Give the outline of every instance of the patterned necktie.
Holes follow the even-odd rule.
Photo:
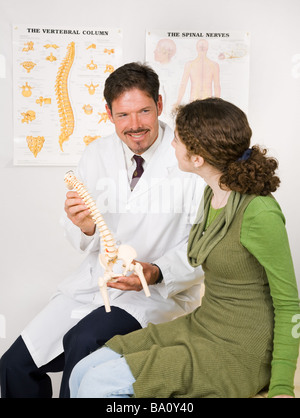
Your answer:
[[[133,157],[136,162],[136,168],[133,174],[130,186],[132,191],[136,185],[142,175],[144,171],[143,166],[144,159],[141,156],[135,155]]]

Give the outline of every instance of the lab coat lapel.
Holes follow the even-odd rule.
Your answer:
[[[122,143],[122,142],[115,133],[115,140],[113,144],[113,149],[110,150],[110,155],[108,155],[108,159],[112,157],[116,159],[116,164],[111,163],[111,167],[115,167],[119,168],[113,171],[115,172],[111,172],[111,177],[115,182],[116,185],[119,185],[119,199],[121,199],[122,203],[126,203],[131,193],[130,186],[128,179],[127,171]]]

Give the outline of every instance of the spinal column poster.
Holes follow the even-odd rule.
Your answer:
[[[161,86],[160,91],[163,97],[164,110],[161,118],[173,126],[172,111],[180,104],[184,104],[197,99],[203,99],[209,97],[220,97],[233,103],[246,112],[248,107],[249,71],[249,52],[250,36],[248,32],[219,32],[183,31],[170,31],[148,30],[146,34],[146,61],[155,69],[159,76]]]
[[[95,28],[62,28],[14,24],[13,29],[13,70],[14,102],[14,165],[76,165],[86,145],[95,139],[113,133],[113,127],[107,116],[103,94],[104,83],[109,74],[122,64],[122,33],[120,29]]]

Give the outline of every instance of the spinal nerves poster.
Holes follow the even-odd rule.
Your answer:
[[[162,118],[174,127],[172,112],[178,105],[187,103],[194,100],[210,97],[220,97],[233,103],[246,112],[248,105],[249,71],[249,58],[250,36],[248,32],[222,32],[188,31],[147,30],[146,35],[146,60],[156,71],[160,78],[160,91],[163,97],[164,107]]]
[[[14,165],[76,165],[85,147],[93,140],[109,134],[114,131],[113,126],[107,117],[103,92],[105,80],[122,62],[122,33],[120,29],[95,28],[63,28],[13,24],[13,35],[14,141]]]

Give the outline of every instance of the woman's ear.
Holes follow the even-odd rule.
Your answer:
[[[203,166],[204,162],[204,161],[203,157],[202,157],[198,155],[192,155],[191,158],[192,163],[193,163],[195,168],[199,168]]]

